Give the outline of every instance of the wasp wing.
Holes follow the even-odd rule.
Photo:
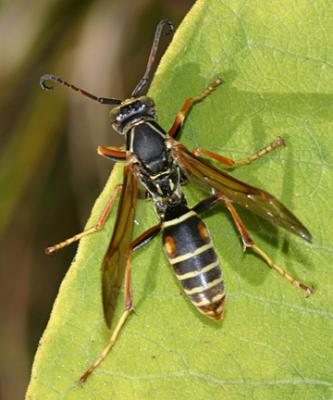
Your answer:
[[[135,213],[135,209],[137,197],[137,182],[131,166],[125,166],[124,173],[124,179],[113,235],[108,249],[104,258],[102,269],[102,282],[103,300],[104,314],[107,325],[110,327],[116,306],[120,289],[124,278],[125,270],[127,261],[130,254],[130,245],[132,238]]]
[[[236,179],[224,172],[216,168],[201,158],[194,155],[184,146],[173,141],[172,152],[174,157],[178,162],[181,168],[187,176],[196,178],[196,179],[213,188],[219,193],[223,194],[229,199],[242,206],[259,216],[272,223],[282,227],[291,232],[310,242],[312,238],[311,234],[297,218],[280,202],[276,198],[270,194]]]

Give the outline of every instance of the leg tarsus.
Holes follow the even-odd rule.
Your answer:
[[[102,229],[110,213],[113,204],[116,198],[122,187],[122,183],[115,186],[115,187],[98,220],[95,226],[73,236],[63,241],[52,246],[50,246],[45,249],[45,254],[49,255],[69,245],[74,242],[79,240],[85,236],[90,235],[88,234],[94,233]]]
[[[263,259],[270,268],[273,269],[295,286],[302,289],[309,295],[313,293],[313,289],[310,287],[302,283],[298,280],[293,277],[289,274],[272,260],[267,253],[266,253],[260,248],[259,248],[251,238],[241,220],[237,212],[232,204],[230,200],[226,200],[225,196],[223,196],[223,200],[224,200],[229,211],[235,223],[236,227],[240,234],[243,244],[243,248],[245,252],[247,248],[250,248]]]
[[[121,330],[121,329],[125,323],[129,315],[132,310],[132,308],[128,309],[125,309],[122,314],[112,335],[107,345],[99,356],[83,375],[80,378],[78,382],[80,385],[84,383],[91,374],[102,362],[107,356],[109,352],[110,352],[118,337]]]
[[[234,161],[233,168],[243,165],[249,164],[263,156],[278,148],[282,146],[285,146],[285,142],[283,138],[279,136],[278,136],[275,141],[274,141],[261,149],[254,154],[244,158],[245,159],[241,159]]]
[[[130,313],[132,312],[136,313],[134,308],[132,296],[131,283],[131,256],[134,251],[146,244],[153,239],[160,230],[161,224],[157,224],[142,234],[130,244],[126,257],[127,257],[125,276],[124,290],[125,294],[124,305],[124,309],[122,314],[106,346],[102,352],[91,365],[88,369],[80,378],[78,382],[80,385],[83,384],[96,368],[102,363],[109,353],[114,345],[119,335],[121,330],[125,323]]]
[[[313,293],[313,289],[310,287],[302,283],[298,280],[293,277],[275,263],[273,261],[267,254],[254,243],[251,246],[252,250],[262,258],[263,258],[267,265],[271,268],[276,270],[280,275],[284,277],[291,283],[297,287],[298,287],[304,290],[307,294],[307,295],[311,295]]]
[[[285,145],[284,139],[279,136],[276,140],[261,149],[255,153],[242,159],[237,160],[233,160],[200,147],[193,150],[192,152],[194,155],[198,155],[203,154],[210,158],[215,160],[222,164],[227,168],[235,168],[244,165],[249,164],[263,156],[280,147]]]
[[[125,281],[124,288],[125,294],[124,305],[124,309],[122,314],[106,346],[102,352],[84,374],[79,378],[79,384],[83,384],[91,374],[103,361],[111,350],[115,343],[119,335],[121,330],[125,323],[130,313],[133,309],[132,299],[131,282],[131,259],[132,249],[133,248],[129,247],[126,257],[127,257],[125,273]]]
[[[171,128],[168,132],[168,135],[171,137],[176,138],[189,111],[193,105],[193,104],[198,102],[202,100],[206,97],[220,85],[224,82],[222,78],[218,78],[210,83],[199,95],[191,97],[185,100],[179,112],[178,112],[174,122]]]
[[[216,194],[205,199],[200,202],[195,206],[192,209],[196,212],[200,213],[212,208],[220,201],[223,200],[225,203],[227,208],[230,213],[238,231],[242,242],[244,252],[250,248],[263,259],[270,268],[276,270],[279,274],[287,279],[291,283],[295,286],[302,289],[309,295],[313,294],[313,290],[311,287],[304,284],[290,275],[273,261],[262,249],[257,246],[250,236],[245,227],[241,219],[233,205],[231,201],[227,197],[222,194]]]

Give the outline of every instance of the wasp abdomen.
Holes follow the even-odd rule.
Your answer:
[[[162,225],[163,235],[163,246],[166,254],[175,271],[176,275],[182,286],[186,294],[197,309],[202,313],[208,317],[217,320],[223,317],[225,298],[224,284],[220,264],[215,251],[208,231],[205,225],[199,216],[192,210],[187,209],[184,213],[174,218],[164,221]]]

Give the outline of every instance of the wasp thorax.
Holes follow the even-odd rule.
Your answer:
[[[140,121],[151,120],[155,120],[156,116],[155,109],[155,105],[152,99],[146,96],[143,96],[138,98],[130,98],[125,100],[118,106],[111,110],[110,115],[113,127],[117,133],[121,134],[125,134],[127,130]]]

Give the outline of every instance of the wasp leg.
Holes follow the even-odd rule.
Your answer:
[[[313,289],[310,287],[302,283],[289,274],[272,260],[267,253],[266,253],[256,245],[249,235],[232,203],[228,199],[223,199],[231,215],[240,234],[243,243],[244,251],[248,248],[252,248],[253,251],[263,258],[267,265],[271,268],[277,271],[280,275],[284,277],[291,283],[297,287],[302,289],[309,295],[313,293]]]
[[[113,204],[117,196],[122,188],[122,184],[115,185],[115,187],[99,218],[96,225],[63,241],[52,246],[50,246],[45,249],[45,253],[48,255],[53,253],[71,244],[76,241],[80,240],[81,238],[90,234],[98,231],[102,229],[110,213]]]
[[[179,133],[185,119],[187,115],[193,104],[198,102],[202,100],[206,97],[219,86],[223,82],[222,78],[219,78],[209,84],[208,87],[203,90],[199,95],[191,97],[185,100],[182,107],[178,113],[172,126],[168,133],[169,136],[176,138]]]
[[[103,351],[83,375],[79,378],[79,384],[83,384],[91,374],[102,362],[106,357],[112,348],[116,341],[122,328],[126,321],[129,315],[132,310],[132,299],[130,285],[130,267],[131,253],[129,250],[127,258],[125,274],[125,303],[123,312],[114,330],[112,335]]]
[[[98,146],[97,151],[98,154],[102,156],[106,157],[114,161],[125,161],[127,156],[126,151],[121,148],[109,146]]]
[[[244,252],[248,248],[252,248],[253,251],[263,258],[267,265],[271,268],[275,270],[282,276],[286,278],[289,282],[298,287],[304,290],[308,295],[312,294],[313,290],[312,288],[302,283],[298,280],[293,277],[289,274],[272,260],[267,253],[266,253],[254,243],[246,229],[239,215],[229,199],[225,195],[217,194],[209,197],[203,200],[196,205],[193,209],[195,212],[200,213],[213,207],[218,203],[216,202],[223,200],[235,223],[237,229],[240,234],[243,245]]]
[[[203,154],[221,163],[225,166],[229,168],[235,168],[242,165],[249,164],[261,157],[282,146],[285,146],[285,143],[282,137],[277,137],[277,139],[268,145],[264,147],[254,154],[244,158],[235,161],[200,147],[193,150],[192,153],[197,156],[198,155]]]
[[[131,286],[130,278],[131,276],[131,257],[132,253],[143,246],[151,241],[160,231],[161,224],[159,223],[148,230],[142,234],[136,239],[132,242],[129,248],[127,253],[127,257],[125,273],[125,284],[124,282],[125,294],[124,309],[112,334],[106,346],[102,352],[84,374],[79,378],[79,384],[83,384],[91,374],[103,361],[111,350],[115,343],[120,333],[120,332],[133,308],[133,304]]]
[[[161,227],[161,223],[155,225],[146,231],[133,241],[130,246],[131,252],[134,252],[148,243],[160,232]]]

